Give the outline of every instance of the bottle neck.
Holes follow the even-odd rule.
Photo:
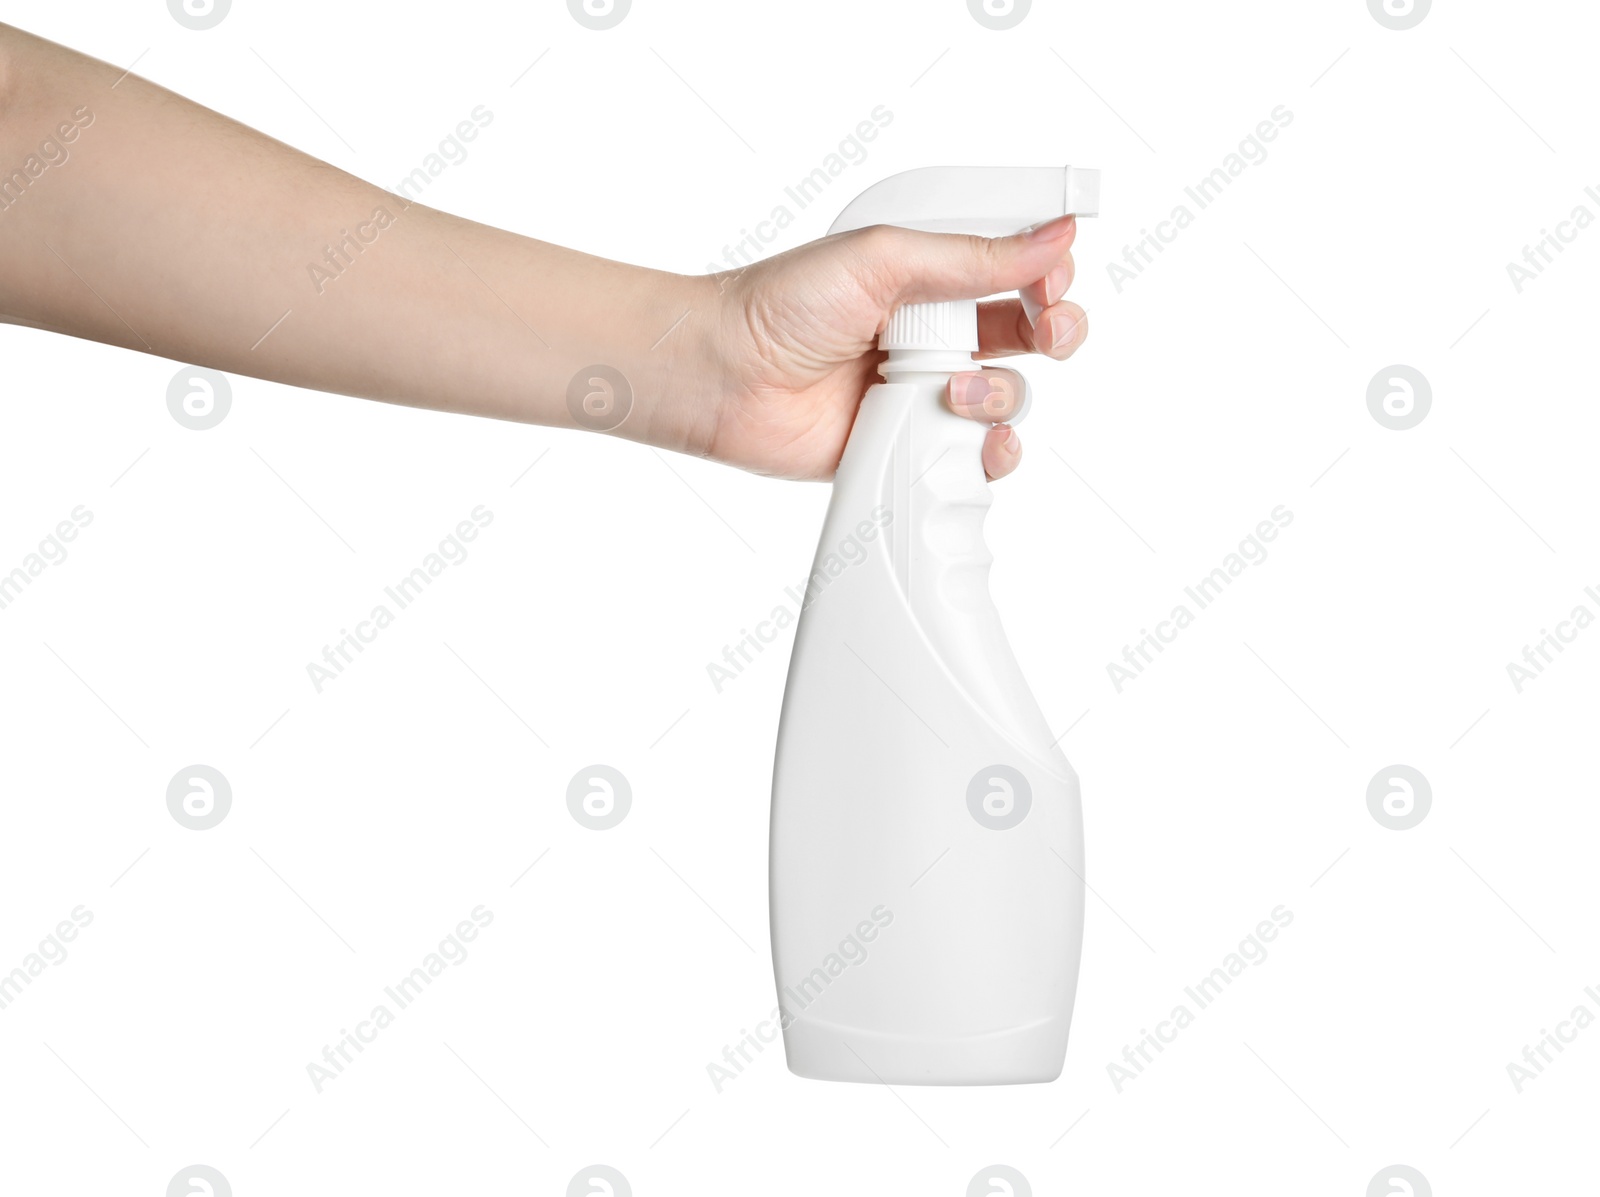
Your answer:
[[[943,379],[954,373],[970,371],[978,367],[969,351],[961,350],[926,349],[890,349],[886,359],[878,369],[886,382],[915,382],[930,378]]]

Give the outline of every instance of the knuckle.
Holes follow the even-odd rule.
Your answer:
[[[965,234],[967,255],[973,266],[975,276],[986,280],[993,278],[1000,273],[1003,262],[1001,243],[997,240],[969,234]]]
[[[900,289],[905,258],[902,239],[906,231],[893,226],[878,224],[843,233],[843,244],[854,267],[854,274],[868,295],[879,303],[892,303]]]
[[[876,224],[859,229],[850,234],[862,252],[876,255],[891,252],[901,230],[893,226],[884,224]]]

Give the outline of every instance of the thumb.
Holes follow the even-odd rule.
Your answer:
[[[1066,259],[1076,233],[1076,218],[1069,214],[1010,237],[990,238],[959,234],[927,233],[881,225],[848,235],[856,242],[851,246],[865,270],[865,274],[885,308],[904,304],[980,298],[1005,291],[1013,291],[1044,278],[1054,266]]]

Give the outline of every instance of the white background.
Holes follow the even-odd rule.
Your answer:
[[[1071,363],[1036,363],[1024,469],[1001,486],[989,522],[995,597],[1039,698],[1083,780],[1090,905],[1072,1044],[1058,1083],[1005,1089],[896,1089],[799,1081],[772,1047],[718,1094],[705,1067],[773,1006],[765,906],[767,802],[788,635],[718,695],[705,669],[807,572],[828,489],[770,481],[606,438],[383,407],[235,377],[229,417],[197,433],[167,414],[171,361],[0,328],[0,569],[11,569],[80,503],[94,522],[0,617],[4,720],[0,973],[17,966],[80,903],[94,921],[0,1016],[0,1190],[158,1196],[183,1165],[209,1163],[244,1194],[456,1191],[559,1194],[586,1164],[618,1167],[638,1194],[961,1193],[986,1164],[1017,1167],[1036,1191],[1361,1194],[1387,1164],[1416,1167],[1439,1193],[1576,1192],[1593,1185],[1600,1030],[1589,1029],[1519,1094],[1505,1068],[1600,984],[1593,921],[1595,630],[1517,693],[1505,667],[1600,584],[1594,543],[1593,230],[1518,294],[1505,269],[1600,183],[1591,112],[1595,14],[1586,4],[1449,2],[1403,33],[1384,28],[1362,3],[1041,4],[1012,31],[984,29],[958,0],[778,5],[642,0],[616,29],[584,29],[561,4],[242,3],[213,31],[187,31],[158,4],[17,2],[7,20],[140,73],[379,184],[393,186],[481,103],[494,121],[423,197],[428,204],[612,257],[700,273],[881,104],[893,123],[770,250],[818,237],[848,198],[885,174],[935,162],[1079,163],[1104,169],[1103,217],[1082,224],[1075,255],[1092,337]],[[495,519],[457,564],[320,695],[305,667],[480,503]],[[454,966],[319,1095],[305,1068],[481,903],[495,919]],[[1281,503],[1294,521],[1256,564],[1120,694],[1105,668]],[[1121,1093],[1106,1070],[1281,903],[1295,919],[1256,964]],[[1250,168],[1120,293],[1106,270],[1281,104],[1294,119]],[[598,762],[630,779],[634,807],[614,831],[586,831],[566,811],[568,780]],[[234,793],[226,821],[195,833],[167,814],[167,782],[194,762],[221,769]],[[1428,777],[1433,808],[1412,831],[1387,830],[1367,810],[1368,781],[1397,762]],[[1395,362],[1423,372],[1434,400],[1418,427],[1392,432],[1368,413],[1368,381]],[[150,162],[180,203],[193,185],[181,160]]]

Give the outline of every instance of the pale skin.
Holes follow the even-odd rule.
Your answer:
[[[622,372],[633,392],[632,409],[611,434],[788,479],[831,479],[866,389],[878,379],[876,338],[896,308],[906,303],[975,298],[1022,289],[1042,310],[1033,322],[1015,297],[979,306],[980,360],[1036,353],[1063,360],[1081,345],[1088,329],[1082,308],[1062,298],[1072,280],[1075,219],[1066,217],[1013,237],[992,239],[875,228],[825,238],[725,275],[685,276],[609,261],[464,219],[405,200],[111,65],[0,24],[0,319],[235,373],[351,396],[559,427],[574,427],[566,395],[574,373],[600,362]],[[1019,408],[1026,384],[1013,370],[986,367],[953,377],[947,399],[954,411],[989,425],[981,457],[991,479],[1009,474],[1020,461],[1020,439],[1004,421]],[[320,291],[309,266],[357,225],[374,236]]]

